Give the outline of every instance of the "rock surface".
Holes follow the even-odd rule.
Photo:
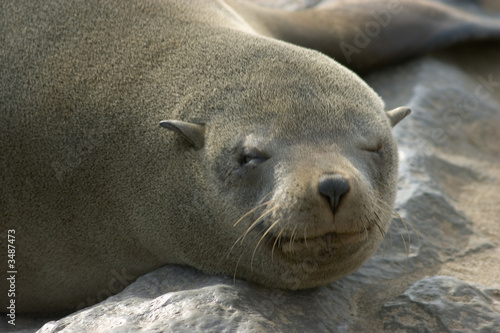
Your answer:
[[[443,276],[430,277],[415,283],[402,294],[384,305],[381,311],[381,316],[384,321],[384,329],[391,331],[402,331],[423,332],[427,331],[452,332],[493,332],[500,328],[500,304],[499,299],[500,293],[498,289],[478,288],[463,282],[453,277]]]
[[[375,255],[358,271],[335,283],[312,290],[294,292],[268,289],[254,284],[225,277],[208,276],[187,267],[167,266],[140,278],[120,293],[92,307],[81,310],[60,320],[47,323],[38,332],[346,332],[500,332],[500,157],[500,48],[486,42],[457,47],[403,64],[383,69],[364,78],[385,99],[388,109],[401,105],[412,107],[413,114],[394,129],[400,148],[400,177],[396,211],[405,221],[396,216],[385,241]],[[36,321],[20,318],[18,329],[26,328],[25,332],[35,332]],[[0,325],[0,332],[9,329]]]

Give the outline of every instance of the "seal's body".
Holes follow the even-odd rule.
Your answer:
[[[256,11],[218,1],[108,1],[38,2],[15,0],[2,4],[2,27],[0,124],[1,212],[2,229],[15,229],[17,252],[17,308],[19,312],[71,311],[115,294],[139,276],[167,263],[190,265],[208,273],[234,275],[272,287],[293,289],[314,287],[337,279],[357,269],[377,248],[390,221],[397,179],[397,149],[390,129],[410,112],[404,107],[385,113],[383,102],[360,78],[323,54],[271,38],[271,31],[254,18]]]

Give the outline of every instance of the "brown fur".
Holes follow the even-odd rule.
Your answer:
[[[17,308],[19,312],[71,311],[118,292],[135,278],[167,263],[189,264],[205,272],[231,274],[272,287],[307,288],[333,281],[358,268],[376,249],[389,222],[394,197],[397,168],[397,148],[389,129],[409,113],[404,108],[385,115],[383,102],[361,79],[323,54],[260,35],[223,1],[72,1],[4,1],[1,12],[1,71],[2,75],[0,124],[1,160],[1,229],[16,229],[18,281]],[[351,187],[334,218],[327,201],[317,191],[318,178],[325,173],[340,173],[349,180]],[[269,159],[252,167],[243,168],[240,164],[242,146],[259,148]],[[342,243],[343,233],[358,232],[368,235],[364,241]],[[280,243],[258,242],[267,229]],[[311,237],[331,233],[333,239],[314,242]],[[177,120],[164,123],[169,132],[157,125],[162,119]],[[266,210],[260,224],[250,227]],[[384,148],[378,152],[373,151],[379,143]],[[304,247],[300,238],[311,243]]]

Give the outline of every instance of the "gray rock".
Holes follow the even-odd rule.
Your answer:
[[[56,322],[48,323],[39,332],[76,332],[231,332],[241,331],[272,332],[290,331],[295,332],[303,332],[305,328],[315,331],[337,331],[339,327],[348,327],[350,315],[345,306],[350,302],[347,292],[343,291],[339,285],[299,292],[290,292],[268,289],[243,281],[234,281],[229,277],[215,277],[202,274],[189,267],[173,266],[167,266],[140,278],[121,293],[91,308],[86,309]],[[339,319],[329,322],[322,322],[317,319],[335,317]]]
[[[381,315],[384,320],[384,328],[389,331],[422,332],[489,332],[500,331],[500,290],[472,286],[452,277],[442,276],[437,276],[418,281],[402,294],[384,305],[381,311]]]

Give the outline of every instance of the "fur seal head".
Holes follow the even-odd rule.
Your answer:
[[[191,208],[197,211],[193,220],[176,220],[174,230],[185,235],[176,245],[177,261],[211,273],[231,274],[272,287],[295,289],[315,287],[338,279],[355,270],[372,255],[381,242],[390,222],[395,197],[397,174],[397,147],[390,129],[411,112],[405,106],[385,113],[380,98],[357,76],[329,59],[318,56],[314,66],[304,64],[300,77],[282,69],[279,73],[265,73],[270,81],[258,87],[232,93],[231,109],[212,114],[204,124],[171,120],[162,121],[161,125],[180,134],[192,148],[185,151],[196,155],[202,166],[196,170],[195,183],[191,184],[193,198],[197,198]],[[223,105],[214,109],[224,110]]]

